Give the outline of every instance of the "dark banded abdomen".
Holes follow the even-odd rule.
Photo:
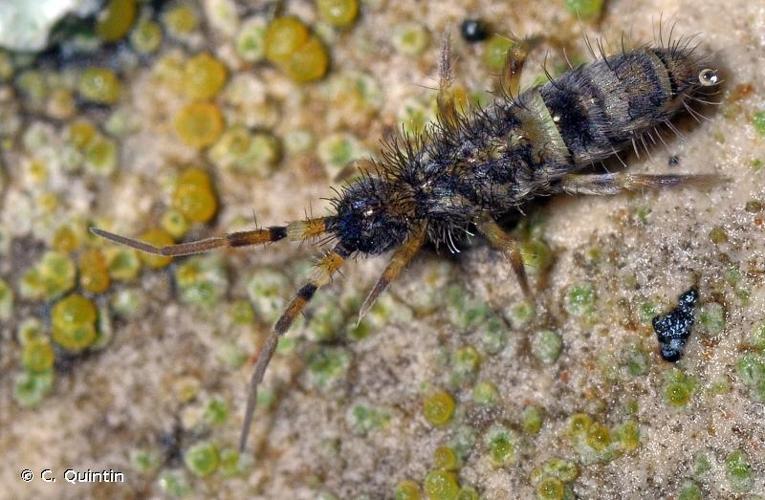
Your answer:
[[[610,156],[622,149],[643,132],[667,120],[676,110],[679,104],[676,98],[685,81],[679,81],[667,65],[676,62],[678,55],[661,49],[644,49],[618,55],[574,69],[540,88],[541,95],[576,165],[586,165]]]

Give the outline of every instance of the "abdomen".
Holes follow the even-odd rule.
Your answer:
[[[701,69],[687,51],[679,49],[653,49],[647,48],[624,53],[577,68],[542,86],[539,91],[546,106],[575,165],[580,166],[609,157],[649,130],[669,120],[682,105],[684,99],[699,87],[698,74]]]

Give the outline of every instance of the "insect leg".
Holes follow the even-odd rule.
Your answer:
[[[713,174],[699,174],[695,175],[671,174],[657,175],[622,173],[608,173],[604,174],[576,175],[566,175],[557,186],[558,191],[570,194],[601,195],[615,195],[623,192],[640,191],[647,189],[655,189],[685,186],[706,187],[727,180],[725,177]]]
[[[526,298],[532,298],[532,294],[528,282],[518,242],[506,232],[489,216],[484,216],[477,224],[479,231],[485,236],[492,246],[501,251],[508,258]]]
[[[512,97],[517,97],[520,92],[520,80],[522,75],[522,71],[529,52],[539,40],[528,38],[526,39],[511,39],[512,43],[507,53],[504,65],[499,82],[500,89],[503,93]]]
[[[250,382],[244,420],[239,447],[240,451],[244,451],[249,433],[257,400],[258,385],[262,382],[267,367],[274,353],[280,336],[286,332],[297,316],[305,307],[319,288],[329,283],[351,252],[338,243],[335,248],[323,256],[315,265],[313,274],[306,284],[302,287],[298,291],[274,326],[258,356]]]
[[[411,234],[411,235],[394,253],[388,265],[366,298],[359,311],[358,322],[362,320],[381,293],[385,291],[391,282],[395,280],[403,269],[412,259],[420,249],[424,243],[427,235],[426,226],[423,224]]]
[[[142,241],[130,238],[92,227],[89,229],[93,234],[118,244],[124,245],[146,253],[165,256],[182,256],[203,253],[218,248],[248,246],[281,240],[287,236],[287,226],[272,226],[272,227],[248,231],[229,233],[219,237],[215,237],[167,246],[157,247]]]

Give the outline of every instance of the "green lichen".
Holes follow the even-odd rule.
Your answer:
[[[219,93],[226,81],[228,76],[228,72],[224,64],[219,60],[207,52],[203,52],[192,57],[186,62],[184,69],[184,90],[187,97],[191,99],[201,100],[205,100],[213,98]]]
[[[111,281],[109,276],[106,258],[101,250],[95,249],[89,249],[80,254],[78,264],[80,272],[79,275],[79,282],[81,287],[88,292],[96,294],[105,292],[109,288]]]
[[[719,226],[714,226],[710,231],[708,235],[710,239],[714,244],[719,245],[728,242],[728,237],[727,233],[723,227]]]
[[[433,457],[433,465],[435,469],[447,471],[457,471],[460,466],[460,459],[454,449],[448,446],[439,446],[434,450]]]
[[[218,207],[218,202],[215,194],[210,175],[202,168],[192,167],[183,171],[178,177],[172,197],[172,204],[189,222],[208,222],[216,214]]]
[[[183,39],[187,38],[190,34],[197,30],[200,21],[197,12],[190,6],[186,4],[178,4],[163,13],[162,19],[167,30],[170,35],[177,38]]]
[[[550,330],[540,330],[534,333],[531,342],[531,352],[538,360],[545,364],[552,364],[559,358],[563,345],[561,334]]]
[[[252,174],[260,178],[267,178],[275,169],[281,157],[281,146],[277,138],[270,134],[265,132],[250,133],[245,127],[235,126],[225,131],[216,144],[210,149],[209,154],[211,161],[221,168],[231,168],[244,173]]]
[[[119,40],[125,36],[131,28],[136,16],[136,0],[109,0],[104,8],[98,15],[95,28],[95,32],[98,37],[107,42],[114,42]]]
[[[638,318],[642,324],[650,325],[653,319],[659,312],[657,304],[651,301],[644,301],[639,305],[638,310]]]
[[[260,17],[252,17],[244,21],[236,38],[236,49],[237,53],[242,60],[252,63],[257,62],[265,58],[265,44],[266,22]]]
[[[587,433],[593,422],[592,418],[588,415],[584,413],[575,413],[569,417],[567,428],[568,434],[573,437],[580,436]]]
[[[203,418],[209,425],[221,425],[225,423],[229,414],[228,406],[224,400],[217,398],[215,398],[210,400],[204,408]]]
[[[506,347],[508,329],[504,321],[495,314],[491,314],[485,321],[478,325],[475,331],[480,343],[481,348],[485,354],[494,355],[499,353]]]
[[[451,322],[460,330],[465,332],[470,331],[482,324],[493,314],[487,304],[476,299],[469,293],[460,286],[455,285],[448,288],[446,292],[446,299],[449,306],[448,311]]]
[[[316,4],[320,17],[329,24],[337,28],[347,28],[353,25],[358,14],[359,8],[359,4],[358,0],[317,0]]]
[[[154,449],[136,449],[130,451],[130,462],[133,469],[142,474],[147,475],[152,473],[158,469],[162,463],[161,455],[159,451]]]
[[[695,379],[688,376],[678,369],[671,369],[665,376],[663,391],[664,400],[665,404],[673,407],[680,408],[687,406],[691,401],[695,391],[697,384]]]
[[[765,136],[765,110],[754,112],[752,122],[757,133],[762,136]]]
[[[145,303],[145,297],[141,290],[133,288],[125,288],[115,291],[111,297],[110,304],[112,310],[117,314],[125,318],[134,318],[140,316],[143,310]]]
[[[113,71],[107,68],[102,68],[95,67],[84,70],[80,78],[78,88],[79,93],[82,98],[93,103],[108,105],[114,104],[119,98],[122,92],[120,80]]]
[[[456,427],[449,443],[449,447],[453,448],[462,461],[466,460],[476,443],[477,439],[477,433],[475,429],[468,425],[460,425]]]
[[[50,391],[52,389],[54,378],[53,370],[40,373],[35,373],[28,371],[21,372],[15,379],[13,394],[14,400],[20,405],[26,407],[36,407]]]
[[[470,486],[462,486],[459,491],[457,495],[456,500],[479,500],[480,496],[478,492],[474,487]]]
[[[161,490],[168,495],[175,497],[182,497],[188,495],[192,490],[190,485],[186,476],[182,471],[172,470],[164,470],[159,476],[158,483]]]
[[[55,304],[51,313],[52,331],[52,339],[63,348],[72,352],[79,352],[91,346],[97,339],[96,323],[97,311],[93,302],[82,295],[72,294]]]
[[[440,470],[435,470],[428,472],[423,483],[423,489],[430,500],[453,500],[457,497],[460,488],[455,474],[451,472]]]
[[[750,395],[755,401],[765,401],[765,357],[761,354],[751,353],[747,353],[738,360],[736,365],[738,377],[747,388]]]
[[[472,393],[472,398],[475,403],[482,406],[493,406],[497,404],[500,398],[499,391],[495,384],[489,380],[485,380],[477,383],[474,387]]]
[[[379,408],[364,404],[356,404],[350,409],[347,420],[354,432],[359,435],[365,435],[372,431],[385,427],[389,422],[391,417],[389,411]]]
[[[417,136],[423,132],[427,124],[435,120],[436,116],[432,108],[425,105],[419,100],[415,98],[408,98],[403,101],[399,108],[397,116],[398,121],[403,132],[410,136]]]
[[[8,283],[0,277],[0,320],[7,321],[12,315],[14,303],[14,292]]]
[[[565,493],[565,485],[561,480],[555,477],[546,476],[541,479],[536,488],[536,494],[538,499],[543,500],[563,500]]]
[[[220,465],[219,470],[223,477],[229,477],[240,476],[247,472],[252,467],[254,460],[251,455],[245,454],[240,454],[237,450],[230,448],[223,448],[220,453]]]
[[[29,341],[23,346],[22,353],[22,364],[26,370],[36,374],[48,372],[53,366],[55,356],[53,348],[48,340],[44,337]]]
[[[633,451],[640,446],[640,434],[639,427],[636,421],[631,420],[622,424],[615,429],[614,436],[618,444],[623,451],[628,452]]]
[[[317,146],[317,155],[324,165],[329,179],[335,179],[346,166],[353,161],[367,156],[368,152],[357,138],[348,133],[335,133],[327,136],[320,141]]]
[[[142,18],[136,25],[130,35],[130,42],[135,51],[145,55],[154,53],[158,50],[162,42],[162,31],[161,27],[158,23],[147,18]]]
[[[750,349],[755,350],[759,352],[765,352],[765,322],[761,322],[754,328],[748,337],[746,342]]]
[[[27,318],[20,321],[16,336],[22,347],[33,341],[39,340],[43,340],[47,338],[42,324],[40,320],[36,318]]]
[[[678,491],[677,496],[678,500],[702,500],[703,496],[702,491],[698,484],[689,480],[685,480]]]
[[[521,415],[521,427],[524,432],[534,435],[539,433],[542,427],[544,418],[544,410],[537,406],[532,405],[524,408]]]
[[[745,492],[751,490],[754,480],[752,472],[752,468],[746,455],[743,451],[739,449],[728,454],[725,460],[725,466],[726,476],[732,489],[738,492]]]
[[[611,434],[608,427],[598,422],[593,422],[587,430],[586,435],[586,442],[589,447],[598,452],[603,452],[611,445]]]
[[[629,376],[634,377],[642,376],[648,373],[650,366],[650,359],[647,353],[642,350],[639,346],[630,346],[621,356],[623,368]]]
[[[384,103],[384,94],[376,78],[370,74],[357,71],[343,71],[332,76],[325,89],[326,99],[338,117],[352,127],[366,123],[375,116]]]
[[[397,483],[394,493],[395,500],[421,500],[422,497],[419,486],[415,481],[408,480],[403,480]]]
[[[534,304],[528,301],[522,301],[512,305],[509,309],[509,318],[514,328],[522,328],[528,324],[534,317],[536,312]]]
[[[586,282],[573,285],[569,288],[565,297],[565,302],[564,307],[569,314],[579,317],[591,314],[594,310],[595,298],[596,298],[594,288],[591,283]]]
[[[228,307],[230,320],[233,324],[246,326],[251,324],[254,321],[255,317],[254,311],[252,305],[246,300],[240,299],[232,302]]]
[[[533,471],[532,475],[537,477],[552,476],[566,483],[573,481],[579,476],[579,469],[575,463],[558,457],[554,457],[547,460],[538,471]]]
[[[70,257],[60,252],[50,251],[45,253],[37,264],[23,274],[19,286],[19,292],[22,297],[34,300],[51,300],[67,292],[75,286],[76,266]]]
[[[481,358],[477,350],[472,346],[468,345],[461,348],[454,352],[451,363],[452,369],[452,373],[451,382],[457,385],[470,381],[474,378],[480,366]]]
[[[571,13],[584,21],[596,21],[601,15],[604,6],[605,0],[565,0],[565,6]]]
[[[211,307],[215,306],[224,296],[228,288],[228,279],[223,260],[219,255],[193,257],[185,261],[174,269],[174,275],[178,289],[178,294],[181,301],[190,304]]]
[[[351,362],[351,355],[345,348],[321,347],[311,354],[308,360],[308,370],[309,380],[312,385],[320,389],[326,389],[331,387],[346,375]]]
[[[326,47],[316,36],[311,34],[305,24],[294,16],[281,16],[272,20],[267,27],[264,40],[266,58],[278,67],[293,80],[300,83],[305,83],[320,79],[326,74],[329,63],[329,59]]]
[[[693,476],[697,478],[703,477],[712,470],[712,465],[706,452],[702,450],[702,451],[697,452],[693,459],[692,470]]]
[[[698,318],[700,329],[700,333],[709,337],[716,337],[725,329],[725,318],[726,314],[724,306],[722,304],[715,302],[711,302],[705,304],[700,308]]]
[[[219,107],[212,103],[204,102],[192,102],[181,108],[174,117],[173,124],[176,132],[182,142],[193,148],[202,149],[215,143],[223,132],[224,126],[224,119]]]
[[[407,21],[393,26],[391,36],[391,42],[395,50],[400,53],[409,56],[417,56],[423,53],[430,43],[430,35],[424,25],[414,21]]]
[[[247,293],[255,312],[256,319],[260,322],[270,325],[277,320],[286,304],[285,298],[290,291],[291,284],[283,272],[266,268],[255,271],[247,283]]]
[[[88,142],[84,152],[84,164],[85,171],[93,175],[102,176],[108,176],[114,172],[118,165],[118,147],[115,141],[99,134]]]
[[[448,392],[441,390],[436,390],[423,399],[423,414],[426,420],[432,425],[437,427],[446,425],[451,421],[456,405],[454,398]]]
[[[217,470],[220,464],[220,454],[218,448],[213,442],[203,441],[192,445],[184,454],[184,462],[189,471],[196,476],[201,477],[208,476]]]
[[[135,250],[128,248],[117,246],[110,246],[104,250],[105,255],[107,262],[108,272],[111,279],[119,281],[133,281],[138,275],[141,268],[141,260]]]
[[[189,229],[189,222],[179,210],[173,209],[168,209],[162,216],[160,220],[160,227],[170,235],[173,239],[181,239]]]
[[[517,438],[513,432],[504,426],[495,424],[487,432],[484,439],[485,444],[488,450],[489,456],[496,466],[503,466],[511,464],[515,461],[517,444]]]

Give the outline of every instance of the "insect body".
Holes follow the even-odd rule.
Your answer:
[[[705,68],[687,44],[675,43],[666,48],[644,48],[624,52],[571,70],[559,78],[511,97],[505,92],[490,106],[461,116],[447,100],[450,80],[447,48],[442,59],[441,121],[421,137],[391,141],[379,162],[371,162],[365,174],[345,187],[333,201],[332,213],[326,217],[296,221],[285,225],[242,232],[160,248],[93,228],[94,233],[145,252],[170,256],[188,255],[222,247],[241,247],[286,239],[301,241],[329,235],[335,246],[317,262],[313,274],[288,305],[262,349],[253,374],[240,447],[245,447],[257,390],[280,337],[321,286],[328,284],[334,274],[352,254],[378,255],[393,249],[392,259],[360,309],[363,317],[374,301],[400,273],[425,242],[445,243],[453,251],[460,236],[474,227],[507,256],[526,295],[530,294],[518,245],[496,222],[499,217],[515,211],[535,196],[559,193],[610,195],[626,191],[708,182],[717,178],[710,175],[641,175],[625,173],[581,173],[584,169],[640,141],[669,120],[706,90],[718,84],[717,72]],[[517,89],[522,59],[507,66],[505,88]]]

